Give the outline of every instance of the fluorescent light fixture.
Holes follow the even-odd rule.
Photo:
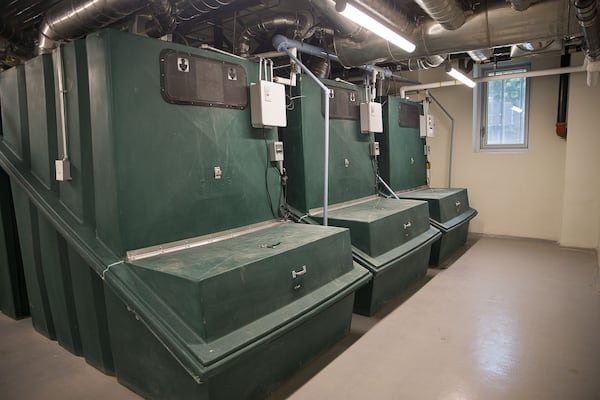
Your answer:
[[[346,3],[344,9],[340,12],[342,15],[372,32],[399,47],[407,52],[411,53],[415,50],[416,46],[412,43],[362,11],[354,7],[353,5]]]
[[[457,80],[471,88],[474,88],[476,85],[476,83],[465,75],[463,74],[459,71],[452,67],[446,69],[446,72],[451,76]]]
[[[513,105],[511,109],[516,112],[518,113],[522,113],[523,111],[522,109],[514,105]]]

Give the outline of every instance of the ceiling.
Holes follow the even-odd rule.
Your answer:
[[[339,57],[342,65],[334,64],[331,71],[312,60],[322,77],[334,74],[348,75],[348,67],[375,63],[399,70],[434,67],[449,57],[468,60],[462,64],[465,68],[474,62],[491,62],[512,57],[530,56],[550,51],[559,54],[568,49],[578,49],[582,41],[583,32],[577,21],[575,2],[597,4],[596,0],[361,0],[361,4],[418,46],[413,54],[405,53],[345,19],[335,9],[334,0],[36,0],[8,0],[0,4],[0,63],[5,68],[23,62],[41,52],[49,51],[61,41],[70,40],[107,26],[155,37],[166,35],[173,41],[195,46],[207,44],[222,50],[247,57],[253,54],[275,50],[270,39],[277,33],[317,46]],[[592,28],[598,34],[598,25]]]

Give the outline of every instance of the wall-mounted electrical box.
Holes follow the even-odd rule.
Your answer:
[[[433,116],[429,114],[425,115],[421,115],[420,118],[420,137],[434,137],[435,135],[435,120]]]
[[[360,103],[360,110],[361,132],[366,133],[372,132],[377,133],[383,133],[383,120],[382,107],[380,103],[372,102],[366,103]]]
[[[70,169],[70,163],[68,159],[62,159],[60,160],[55,160],[55,177],[56,181],[67,181],[72,179]]]
[[[287,125],[286,112],[285,89],[284,85],[273,82],[261,80],[257,83],[250,86],[251,114],[252,126],[256,128],[271,127],[284,127]]]
[[[379,142],[371,142],[370,145],[370,154],[372,157],[379,156],[380,154],[380,149]]]
[[[270,142],[268,145],[268,152],[269,160],[270,162],[283,161],[284,159],[284,155],[283,142],[279,141],[274,141],[276,142]]]

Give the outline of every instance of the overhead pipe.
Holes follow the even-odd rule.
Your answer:
[[[298,52],[303,53],[321,58],[329,59],[334,61],[339,62],[339,59],[337,55],[330,53],[323,49],[319,47],[303,42],[288,38],[285,35],[277,34],[273,37],[272,42],[273,46],[280,51],[279,48],[281,47],[289,49],[290,48],[296,48]]]
[[[330,68],[330,64],[329,60],[320,58],[313,58],[310,63],[310,68],[317,77],[321,79],[324,79],[328,77]]]
[[[499,80],[503,80],[513,78],[524,78],[565,74],[584,72],[586,71],[586,65],[581,66],[549,69],[543,70],[501,75],[491,76],[479,78],[473,78],[472,80],[477,83],[480,83]],[[408,92],[445,87],[462,85],[463,84],[456,80],[450,80],[448,81],[444,81],[401,87],[400,92],[400,98],[406,98],[406,92]]]
[[[532,0],[510,0],[511,7],[515,10],[518,11],[523,11],[530,7]]]
[[[359,40],[364,39],[364,36],[367,31],[359,25],[340,15],[336,8],[336,2],[333,0],[308,0],[310,4],[319,10],[321,14],[325,16],[333,26],[336,31],[345,36]]]
[[[477,49],[479,50],[475,50],[467,51],[467,53],[475,63],[483,63],[490,60],[493,55],[493,49]]]
[[[177,0],[175,4],[177,9],[182,11],[179,14],[179,18],[183,20],[190,20],[200,16],[203,16],[211,13],[223,7],[228,6],[235,2],[237,0]]]
[[[243,57],[248,57],[250,54],[250,44],[257,39],[260,34],[273,31],[280,28],[295,28],[300,31],[299,36],[303,38],[312,24],[310,20],[305,15],[299,14],[289,14],[291,15],[286,15],[271,17],[261,20],[245,28],[241,34],[238,46],[238,54]]]
[[[434,55],[463,52],[485,48],[492,48],[526,42],[534,38],[538,40],[561,40],[565,37],[581,35],[576,23],[575,13],[566,0],[549,0],[531,5],[528,9],[517,13],[509,7],[505,0],[482,3],[478,11],[467,19],[461,27],[452,31],[446,30],[435,21],[425,22],[414,30],[411,37],[417,48],[411,55],[375,35],[369,35],[364,41],[338,35],[334,37],[334,46],[343,66],[354,67],[365,64],[389,61],[404,61],[410,58],[417,58]]]
[[[149,6],[154,9],[158,8],[166,13],[171,12],[170,3],[164,0],[69,0],[57,4],[46,13],[39,29],[39,37],[37,50],[39,54],[49,53],[56,47],[60,41],[73,39],[110,25]],[[168,25],[169,18],[160,16],[156,19]]]
[[[575,0],[575,6],[577,14],[577,18],[583,32],[586,50],[586,55],[590,57],[593,61],[600,56],[600,18],[598,15],[598,4],[596,0]]]
[[[437,67],[441,65],[446,59],[447,56],[435,55],[425,57],[416,59],[410,59],[407,61],[407,65],[410,72],[416,69],[424,69],[424,70]],[[412,67],[414,62],[415,68]]]
[[[404,13],[398,8],[390,3],[380,0],[353,0],[353,2],[358,3],[363,8],[369,10],[381,20],[387,23],[389,26],[394,28],[403,35],[410,34],[416,28],[416,24],[415,20]]]
[[[277,51],[284,52],[320,87],[323,93],[324,101],[325,105],[324,110],[324,160],[323,183],[323,225],[328,226],[328,213],[329,177],[329,139],[330,119],[329,115],[330,103],[330,96],[331,90],[302,63],[290,50],[289,43],[285,41],[280,41],[277,47],[276,46]]]
[[[333,61],[340,62],[338,56],[328,52],[322,48],[289,38],[280,34],[276,34],[272,40],[273,47],[277,49],[281,46],[288,48],[296,48],[298,52]],[[359,66],[357,67],[369,72],[379,72],[385,79],[393,78],[397,80],[413,83],[417,83],[417,82],[393,73],[393,71],[389,69],[376,66],[376,65],[369,64]]]
[[[331,23],[336,31],[343,36],[354,40],[361,41],[370,37],[370,32],[364,28],[341,15],[336,8],[336,0],[308,0],[310,4],[319,10]],[[371,10],[379,19],[383,20],[392,27],[403,34],[410,34],[416,27],[414,21],[403,13],[397,8],[381,0],[355,0],[355,2],[360,4],[363,8]]]
[[[442,26],[445,30],[455,30],[461,27],[466,21],[465,14],[458,0],[415,0],[415,3],[419,5],[431,18]]]
[[[150,11],[152,15],[156,20],[158,24],[158,29],[153,32],[147,34],[152,37],[159,37],[166,33],[171,32],[177,27],[177,23],[175,17],[175,12],[169,0],[154,0],[150,8]]]
[[[565,140],[567,136],[567,110],[568,102],[569,80],[569,74],[561,74],[559,80],[558,107],[557,111],[556,134]],[[561,56],[561,67],[568,67],[570,64],[570,54],[567,53]]]

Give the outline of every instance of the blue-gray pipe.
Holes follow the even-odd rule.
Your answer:
[[[296,40],[290,39],[280,34],[276,34],[272,40],[273,47],[282,52],[281,48],[287,49],[292,48],[296,48],[299,52],[315,56],[317,57],[329,59],[334,61],[339,62],[339,59],[337,55],[326,52],[324,49],[302,42]]]
[[[315,56],[321,58],[332,60],[340,63],[340,61],[337,55],[330,53],[323,49],[316,46],[312,45],[292,39],[280,34],[278,34],[273,37],[272,42],[274,48],[279,50],[281,46],[288,49],[291,48],[296,48],[298,52]],[[375,71],[383,74],[384,78],[391,78],[412,83],[420,83],[394,74],[392,70],[372,65],[364,65],[359,67],[367,72],[371,72]]]
[[[276,47],[277,51],[284,52],[312,79],[313,79],[322,90],[325,102],[324,118],[325,116],[324,149],[323,196],[323,225],[328,226],[328,203],[329,181],[328,177],[329,163],[329,127],[330,89],[322,83],[320,79],[313,74],[289,49],[290,48],[296,47],[295,44],[290,44],[290,42],[283,40],[284,41],[279,41]],[[285,39],[286,38],[280,35],[275,35],[281,37]],[[275,45],[275,38],[273,42]]]

